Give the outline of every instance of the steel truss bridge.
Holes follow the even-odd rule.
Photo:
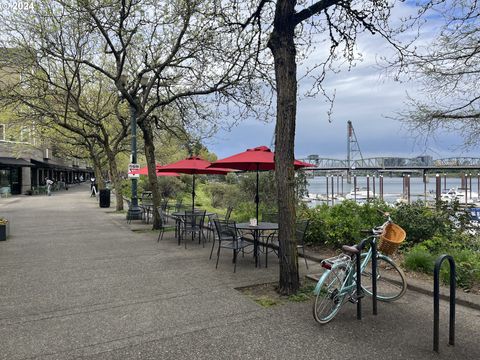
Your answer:
[[[352,160],[344,160],[324,158],[314,156],[310,156],[301,160],[316,165],[309,170],[336,170],[340,171],[365,170],[374,170],[379,171],[383,170],[394,171],[410,171],[446,170],[450,169],[455,170],[480,170],[480,157],[452,157],[433,160],[430,156],[423,156],[412,158],[386,157],[377,157]]]

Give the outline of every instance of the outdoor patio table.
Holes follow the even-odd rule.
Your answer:
[[[152,199],[153,196],[152,191],[144,191],[142,194],[142,199]]]
[[[171,213],[171,216],[176,217],[177,217],[181,218],[186,216],[186,211],[183,210],[181,211]],[[199,217],[202,213],[203,215],[203,210],[195,209],[195,214],[196,214],[198,210],[198,215]],[[211,212],[207,212],[206,211],[205,216],[213,215],[216,213]]]
[[[150,216],[151,212],[153,215],[153,209],[154,205],[152,201],[144,200],[143,200],[141,204],[145,210],[145,221],[148,225]]]
[[[181,232],[180,225],[185,221],[184,219],[186,216],[186,212],[191,210],[184,211],[186,210],[181,210],[183,211],[179,211],[171,213],[171,216],[176,219],[176,226],[177,224],[176,234],[178,234],[178,243],[180,246],[180,236]],[[197,216],[202,216],[203,214],[203,210],[197,209],[195,209],[194,215]],[[216,213],[210,212],[205,212],[205,217],[207,217],[215,214]]]
[[[278,230],[278,223],[264,222],[260,222],[255,226],[248,223],[237,223],[235,227],[239,230],[248,231],[253,235],[254,249],[255,266],[258,267],[258,251],[260,234],[264,231],[274,231]]]

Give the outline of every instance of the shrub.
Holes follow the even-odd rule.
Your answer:
[[[451,251],[450,255],[454,258],[456,266],[456,277],[457,285],[461,287],[468,288],[474,285],[480,283],[480,254],[469,250],[464,250],[459,250]],[[449,266],[442,266],[440,273],[441,280],[446,283],[448,283],[450,278]]]
[[[467,233],[453,232],[448,235],[435,234],[432,238],[426,240],[421,243],[427,250],[434,254],[438,254],[443,252],[447,252],[466,249],[471,250],[479,250],[475,248],[476,240],[477,238]]]
[[[229,206],[235,206],[239,202],[240,196],[240,191],[237,185],[224,182],[213,182],[207,184],[206,188],[207,192],[211,198],[211,202],[213,207],[218,208],[226,208]]]
[[[385,204],[380,202],[373,202],[360,205],[353,201],[345,201],[341,203],[331,207],[325,204],[308,211],[308,216],[310,220],[310,225],[307,237],[307,242],[316,244],[322,243],[339,247],[344,244],[351,244],[358,243],[363,237],[362,230],[366,229],[370,229],[383,223],[384,219],[377,211],[377,209],[385,209]]]
[[[458,286],[467,288],[480,283],[480,255],[478,252],[466,249],[460,250],[451,249],[447,252],[454,258],[456,266],[456,279]],[[435,262],[439,255],[447,251],[442,250],[441,252],[433,253],[423,244],[419,244],[405,254],[404,264],[406,268],[410,270],[423,272],[429,274],[433,274]],[[448,283],[450,276],[449,266],[443,264],[440,273],[441,282]]]
[[[432,238],[437,233],[444,234],[448,233],[449,226],[447,226],[447,219],[438,211],[425,207],[424,203],[419,201],[411,204],[400,204],[392,213],[392,219],[406,231],[407,235],[405,243],[409,247]]]
[[[175,198],[181,193],[186,190],[184,183],[180,179],[172,177],[158,177],[157,179],[158,183],[158,187],[162,198],[166,199],[171,198]]]
[[[417,246],[412,249],[405,254],[404,264],[407,269],[432,274],[434,267],[435,260],[435,256],[428,251],[425,247],[421,246]]]
[[[277,205],[276,188],[275,175],[274,171],[265,171],[259,173],[259,185],[258,183],[259,192],[260,204],[265,204],[269,207],[276,207]],[[238,174],[239,182],[239,191],[243,198],[242,201],[248,200],[253,201],[255,197],[256,191],[256,172],[246,172],[248,173]]]
[[[120,190],[123,196],[124,197],[128,199],[132,198],[131,197],[131,180],[129,179],[125,179],[121,181],[121,186]]]
[[[231,218],[239,222],[248,222],[250,218],[255,218],[256,207],[254,202],[252,198],[252,201],[240,202],[235,205],[232,212]],[[276,209],[268,206],[267,204],[259,203],[259,213],[261,218],[261,214],[268,213],[276,212]]]

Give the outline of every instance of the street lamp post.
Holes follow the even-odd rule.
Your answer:
[[[132,177],[131,181],[131,199],[130,206],[127,213],[127,219],[132,220],[140,220],[142,217],[142,211],[138,205],[137,182],[137,178]],[[131,127],[131,163],[136,164],[137,162],[137,143],[136,139],[137,119],[137,107],[133,104],[130,103]],[[144,90],[148,82],[148,77],[142,76],[140,83],[143,90]],[[122,74],[121,81],[126,85],[126,76]],[[136,103],[138,99],[137,94],[132,94]]]

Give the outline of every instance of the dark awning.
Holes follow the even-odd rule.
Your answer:
[[[31,159],[31,162],[36,166],[42,168],[50,168],[58,170],[71,170],[71,168],[67,166],[62,164],[58,164],[50,162],[35,160],[36,159]]]
[[[0,165],[14,166],[29,167],[34,166],[33,164],[28,161],[24,159],[18,158],[4,157],[0,157]]]

